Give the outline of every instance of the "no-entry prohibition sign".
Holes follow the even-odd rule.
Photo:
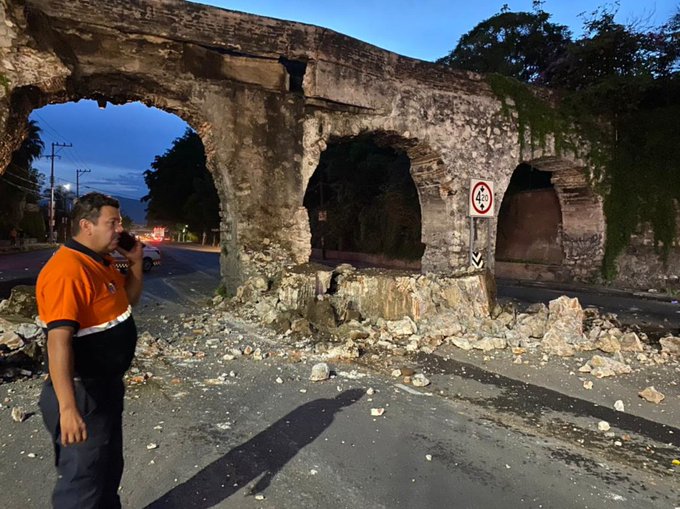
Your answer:
[[[494,192],[493,181],[475,179],[471,179],[469,199],[469,215],[472,217],[494,217]]]

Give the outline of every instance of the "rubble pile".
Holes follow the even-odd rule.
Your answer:
[[[19,317],[13,317],[12,321],[0,317],[0,380],[11,380],[20,377],[29,377],[42,368],[44,341],[42,331],[36,324],[24,321]]]
[[[562,296],[545,305],[540,302],[520,311],[515,305],[493,306],[493,290],[479,274],[462,273],[451,279],[432,276],[383,274],[379,271],[357,271],[349,265],[341,265],[333,271],[317,271],[314,275],[292,272],[273,283],[255,278],[246,282],[233,301],[223,301],[218,307],[229,309],[249,319],[255,319],[279,331],[279,340],[298,337],[308,338],[317,354],[348,359],[355,358],[369,351],[403,355],[410,352],[432,353],[441,345],[450,345],[463,350],[478,350],[488,354],[494,351],[510,351],[516,364],[527,364],[526,356],[537,355],[544,362],[551,357],[569,357],[589,355],[578,370],[597,378],[618,376],[651,366],[680,362],[680,338],[671,336],[661,339],[659,346],[652,345],[645,333],[633,330],[624,330],[613,314],[600,314],[596,308],[583,309],[577,299]],[[323,338],[330,342],[324,346]]]

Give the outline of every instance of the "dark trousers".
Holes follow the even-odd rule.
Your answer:
[[[39,403],[45,425],[51,436],[54,445],[55,459],[58,477],[52,497],[52,501],[54,509],[117,509],[122,507],[117,493],[123,470],[122,439],[122,420],[124,385],[121,379],[93,380],[74,380],[76,403],[86,425],[88,437],[86,441],[75,445],[63,446],[60,439],[59,411],[58,402],[51,381],[45,381]]]

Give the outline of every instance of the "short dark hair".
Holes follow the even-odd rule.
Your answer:
[[[71,214],[72,224],[72,234],[77,235],[80,231],[80,220],[85,219],[94,223],[97,223],[101,213],[102,206],[110,206],[119,209],[120,207],[119,201],[112,197],[98,192],[93,192],[82,196],[76,202]]]

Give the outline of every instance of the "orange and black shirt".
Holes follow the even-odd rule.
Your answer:
[[[74,328],[73,347],[75,362],[75,374],[85,378],[104,378],[120,376],[130,367],[137,341],[137,332],[125,288],[125,276],[116,269],[110,256],[102,256],[79,243],[71,239],[52,256],[38,276],[36,291],[39,318],[46,332],[57,327],[69,326]]]

